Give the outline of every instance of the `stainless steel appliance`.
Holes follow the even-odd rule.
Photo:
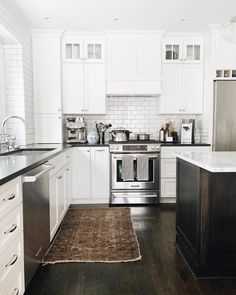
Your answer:
[[[111,194],[110,203],[115,205],[116,204],[142,204],[151,203],[155,204],[158,202],[160,182],[159,176],[160,158],[160,144],[155,141],[150,140],[145,142],[143,141],[132,141],[125,143],[121,143],[111,142],[109,146],[111,155],[110,157],[111,161]],[[137,174],[138,170],[137,165],[137,160],[140,155],[146,155],[148,163],[148,176],[146,180],[138,180]],[[133,162],[132,170],[133,180],[124,180],[122,168],[124,155],[128,155],[132,156]]]
[[[66,142],[69,143],[86,143],[87,140],[86,135],[86,124],[83,117],[81,116],[79,117],[68,117],[67,116],[65,125],[66,129]]]
[[[53,167],[53,165],[44,164],[23,175],[22,179],[23,181],[23,210],[24,232],[24,256],[25,278],[25,286],[27,287],[30,281],[40,264],[50,245],[50,234],[49,211],[49,172]]]
[[[213,151],[236,151],[236,118],[235,114],[236,104],[236,81],[231,81],[214,81],[214,107],[213,142]]]
[[[129,139],[129,134],[131,133],[130,131],[125,129],[126,128],[119,127],[111,131],[112,140],[116,142],[121,142],[128,141]]]

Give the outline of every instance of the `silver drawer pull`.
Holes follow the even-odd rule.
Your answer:
[[[106,150],[96,150],[96,152],[104,152]]]
[[[12,260],[5,265],[6,268],[15,264],[18,259],[18,255],[14,254]]]
[[[4,234],[8,234],[13,232],[17,229],[17,225],[16,224],[12,224],[11,228],[7,229],[9,230],[4,231]]]
[[[16,287],[13,291],[12,295],[18,295],[20,290],[17,288]]]
[[[16,196],[16,195],[12,193],[9,197],[5,198],[3,198],[4,203],[6,201],[13,200]]]

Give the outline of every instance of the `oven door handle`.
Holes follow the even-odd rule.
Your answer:
[[[113,159],[118,160],[122,160],[122,157],[121,156],[117,156],[113,155]],[[158,156],[150,156],[148,157],[150,160],[154,160],[158,158]],[[137,160],[137,156],[134,156],[134,160]]]

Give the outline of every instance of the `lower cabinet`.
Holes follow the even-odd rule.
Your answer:
[[[202,151],[208,151],[212,148],[209,146],[188,146],[190,147],[183,146],[173,147],[170,146],[166,147],[162,147],[161,150],[161,173],[160,184],[161,188],[160,201],[162,203],[175,203],[176,201],[176,157],[175,153],[178,152],[188,152],[195,151],[193,152]]]
[[[50,233],[50,240],[52,240],[70,204],[70,180],[71,182],[70,175],[70,162],[67,162],[63,167],[59,167],[59,170],[56,170],[57,166],[53,169],[55,169],[55,174],[50,176]],[[65,157],[64,155],[61,157]],[[55,160],[56,164],[57,160]],[[57,156],[60,157],[62,156]]]
[[[24,267],[24,258],[23,235],[23,217],[22,194],[22,186],[21,177],[18,177],[0,186],[0,257],[0,295],[14,294],[23,295],[25,290]]]
[[[108,147],[101,147],[77,147],[73,149],[72,174],[72,182],[71,193],[72,197],[71,202],[75,204],[90,203],[108,203],[109,201],[109,151]]]

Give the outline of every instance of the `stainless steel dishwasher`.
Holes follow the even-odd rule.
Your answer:
[[[53,165],[47,164],[42,164],[42,165],[34,169],[23,175],[23,210],[24,232],[24,255],[25,277],[25,287],[27,287],[47,251],[50,245],[50,234],[49,211],[49,171],[53,169]]]

